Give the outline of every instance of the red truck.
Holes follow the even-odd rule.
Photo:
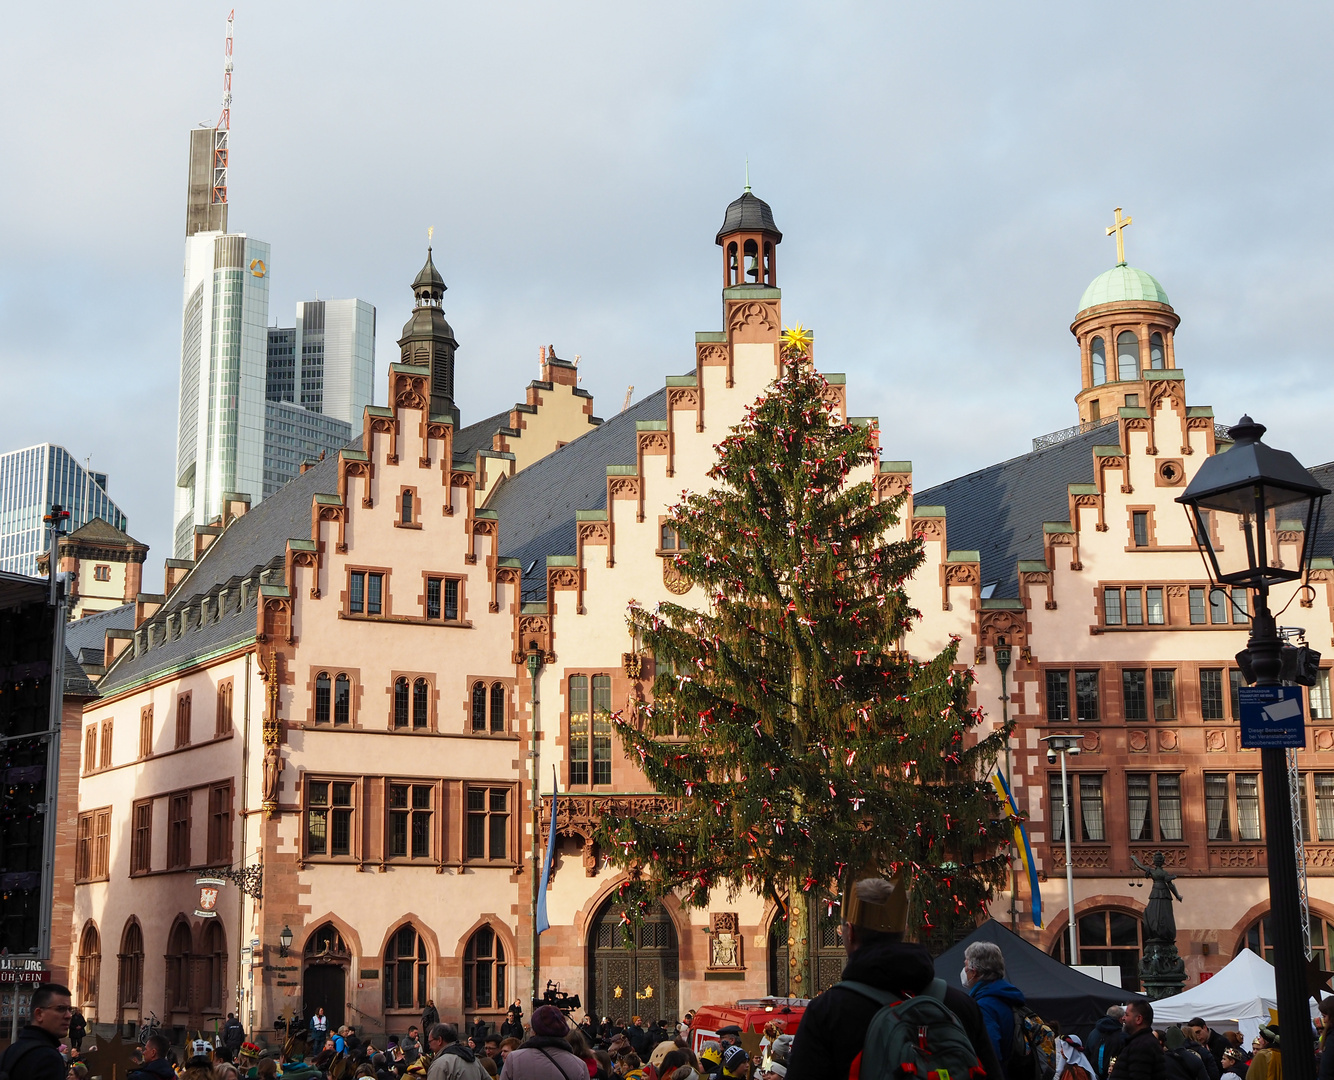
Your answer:
[[[765,1025],[772,1021],[777,1022],[782,1034],[795,1034],[809,999],[801,998],[767,997],[765,998],[739,1000],[730,1004],[701,1006],[694,1014],[689,1031],[689,1045],[697,1054],[705,1042],[717,1040],[719,1028],[735,1025],[743,1032],[742,1044],[751,1053],[756,1053]]]

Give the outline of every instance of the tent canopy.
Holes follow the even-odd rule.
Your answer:
[[[1249,949],[1242,949],[1234,959],[1209,979],[1180,994],[1154,1003],[1154,1026],[1182,1024],[1195,1017],[1203,1019],[1214,1031],[1239,1030],[1246,1039],[1247,1046],[1256,1035],[1261,1025],[1269,1022],[1271,1010],[1277,1009],[1274,967]]]
[[[1000,948],[1006,963],[1006,978],[1024,993],[1027,1005],[1048,1022],[1058,1022],[1063,1033],[1086,1034],[1109,1007],[1133,1000],[1144,1000],[1143,995],[1102,982],[1072,969],[1034,946],[993,919],[989,919],[970,935],[936,959],[936,974],[949,984],[961,988],[960,975],[967,946],[978,941],[992,942]]]

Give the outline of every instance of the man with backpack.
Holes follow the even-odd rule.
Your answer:
[[[1151,1004],[1146,1001],[1133,1001],[1125,1007],[1125,1013],[1122,1021],[1124,1040],[1108,1080],[1165,1080],[1167,1074],[1163,1049],[1152,1029],[1153,1013]]]
[[[9,1080],[64,1080],[68,1068],[59,1048],[68,1031],[73,1010],[69,988],[59,984],[45,983],[36,987],[31,998],[29,1023],[21,1029],[16,1040],[0,1057],[0,1077]]]
[[[1181,1028],[1174,1025],[1167,1028],[1164,1034],[1165,1049],[1164,1062],[1168,1080],[1210,1080],[1199,1052],[1191,1049]]]
[[[792,1044],[785,1080],[846,1080],[856,1063],[861,1080],[883,1080],[874,1073],[877,1067],[888,1069],[905,1062],[885,1061],[884,1051],[906,1022],[895,1010],[911,1009],[935,1012],[933,1022],[926,1025],[928,1045],[954,1080],[967,1080],[980,1062],[986,1080],[1005,1080],[976,1005],[965,993],[936,979],[933,962],[924,947],[902,941],[907,922],[908,898],[905,883],[867,877],[849,888],[843,907],[842,941],[849,958],[841,982],[810,1001]]]
[[[1108,1071],[1122,1044],[1123,1038],[1122,1020],[1125,1010],[1122,1005],[1112,1005],[1106,1010],[1106,1014],[1098,1020],[1086,1041],[1087,1054],[1093,1064],[1098,1080],[1107,1080]]]

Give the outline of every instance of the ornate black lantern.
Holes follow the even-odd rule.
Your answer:
[[[285,925],[279,936],[280,952],[280,956],[286,957],[293,940],[293,933],[289,926]]]
[[[1302,577],[1309,563],[1315,530],[1323,498],[1330,493],[1288,452],[1271,448],[1260,440],[1267,428],[1244,415],[1239,423],[1228,430],[1234,446],[1205,460],[1184,493],[1175,500],[1185,506],[1199,547],[1206,556],[1214,583],[1263,589]],[[1304,524],[1302,547],[1296,566],[1280,565],[1275,545],[1270,542],[1271,514],[1276,532],[1281,510]],[[1213,513],[1236,515],[1240,520],[1240,537],[1214,529]]]

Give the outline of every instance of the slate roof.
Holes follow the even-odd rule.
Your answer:
[[[94,517],[67,537],[68,540],[77,540],[94,543],[102,542],[139,544],[139,542],[125,532],[99,517]]]
[[[1317,526],[1312,551],[1313,556],[1334,557],[1334,494],[1325,498],[1320,520]],[[1309,470],[1319,483],[1334,492],[1334,462],[1313,467]]]
[[[914,506],[944,506],[946,510],[947,547],[952,550],[976,550],[980,553],[982,585],[997,583],[992,597],[1018,597],[1017,561],[1021,559],[1043,559],[1043,522],[1069,520],[1068,484],[1094,482],[1093,446],[1115,443],[1118,429],[1110,424],[1047,448],[1020,456],[913,494]]]
[[[99,692],[84,671],[67,645],[63,683],[63,693],[65,697],[73,697],[89,699],[95,699],[99,697]]]
[[[716,236],[716,243],[721,244],[725,235],[739,231],[765,231],[773,233],[779,242],[782,238],[782,233],[776,228],[771,208],[767,203],[757,197],[747,188],[740,197],[733,201],[727,208],[724,221]]]
[[[66,628],[66,645],[74,656],[101,665],[105,646],[105,632],[112,629],[134,630],[135,603],[127,603],[122,605],[69,622]]]
[[[260,574],[265,570],[282,571],[287,539],[310,539],[312,498],[316,493],[337,494],[338,457],[336,453],[291,480],[244,515],[232,521],[172,593],[164,606],[139,629],[151,628],[154,642],[145,652],[138,651],[139,633],[133,649],[126,649],[108,671],[98,687],[103,695],[166,670],[184,666],[210,653],[251,639],[257,630],[255,609]],[[216,592],[233,582],[227,610],[218,617],[216,606],[208,623],[199,625],[200,599]],[[171,640],[162,640],[168,618],[184,609],[191,609],[186,627]],[[252,577],[254,586],[245,608],[239,608],[239,582]],[[360,437],[346,448],[361,449]]]
[[[499,512],[500,556],[519,558],[523,572],[523,601],[541,601],[546,595],[545,557],[549,555],[573,555],[576,551],[576,510],[606,508],[606,466],[636,464],[636,422],[666,419],[666,389],[662,388],[503,482],[488,501],[488,508]],[[536,560],[531,574],[527,569]]]
[[[465,459],[472,463],[478,450],[491,449],[494,435],[500,428],[508,426],[511,410],[507,409],[492,416],[464,427],[455,434],[453,445],[453,454],[456,459]]]

